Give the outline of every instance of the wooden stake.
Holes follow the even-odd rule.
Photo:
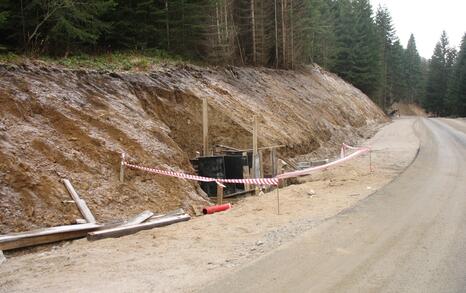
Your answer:
[[[217,183],[217,205],[219,205],[223,204],[224,190],[224,186],[221,184]]]
[[[69,180],[63,178],[63,182],[68,191],[75,202],[77,206],[84,218],[88,223],[96,223],[96,220],[87,205],[85,201],[81,199],[71,184]]]
[[[372,157],[371,155],[372,151],[370,148],[369,153],[369,161],[370,173],[374,172],[373,171],[372,166]]]
[[[257,115],[254,116],[253,135],[253,162],[252,166],[253,172],[253,178],[259,178],[260,176],[260,160],[258,152],[258,119]],[[259,189],[256,185],[255,190],[256,195],[260,194],[259,193]]]
[[[248,164],[244,166],[243,167],[243,177],[244,179],[248,179],[250,178],[249,163],[248,161]],[[250,185],[246,183],[245,182],[244,187],[246,191],[250,190]],[[243,157],[247,158],[246,159],[247,162],[248,160],[248,156],[247,152],[243,152]]]
[[[270,152],[271,159],[272,177],[278,176],[277,175],[277,153],[275,148],[271,149],[271,154]]]
[[[120,182],[124,182],[125,160],[125,153],[123,153],[121,154],[120,171]]]
[[[207,156],[208,154],[208,109],[208,103],[207,98],[204,98],[203,101],[203,108],[202,112],[203,118],[202,122],[203,126],[203,156]]]
[[[279,187],[279,183],[277,186],[277,190],[276,188],[277,192],[277,214],[280,215],[280,202]]]

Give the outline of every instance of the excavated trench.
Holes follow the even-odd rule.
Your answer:
[[[355,142],[388,118],[361,92],[337,77],[316,67],[307,67],[297,71],[288,71],[254,68],[203,68],[192,66],[162,66],[148,73],[126,72],[100,72],[89,70],[71,70],[33,62],[19,65],[0,65],[0,234],[36,228],[73,223],[80,215],[59,179],[69,178],[100,222],[125,219],[146,209],[161,212],[181,207],[190,211],[206,203],[205,195],[195,182],[127,170],[124,184],[118,181],[119,154],[123,151],[128,154],[130,160],[142,164],[176,171],[195,172],[189,161],[202,147],[202,98],[209,98],[210,144],[221,144],[243,149],[252,147],[252,117],[257,114],[260,118],[259,145],[283,144],[288,146],[280,151],[282,157],[293,157],[314,152],[332,153],[342,141]]]

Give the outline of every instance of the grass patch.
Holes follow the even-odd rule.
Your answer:
[[[0,54],[0,63],[12,63],[17,64],[22,63],[27,60],[36,60],[51,64],[61,65],[67,68],[75,69],[79,68],[114,71],[150,71],[154,66],[162,64],[184,64],[189,63],[193,64],[200,63],[181,56],[170,54],[161,50],[148,50],[146,51],[124,51],[93,55],[87,54],[79,54],[67,57],[58,58],[49,56],[29,57],[12,53]]]

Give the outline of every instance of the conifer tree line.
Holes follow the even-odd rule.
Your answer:
[[[109,52],[120,50],[160,51],[180,55],[214,64],[248,65],[287,69],[297,68],[301,64],[315,63],[339,75],[359,88],[385,110],[396,101],[404,101],[422,104],[430,111],[443,115],[455,113],[457,97],[462,92],[464,60],[460,62],[461,54],[454,54],[443,40],[430,62],[421,58],[418,53],[413,35],[405,48],[396,35],[389,11],[383,7],[374,10],[368,0],[0,0],[0,50],[61,56],[72,54]]]
[[[466,117],[466,32],[463,36],[459,52],[455,48],[450,46],[447,34],[444,31],[435,47],[434,52],[430,60],[426,88],[425,98],[423,101],[423,105],[426,110],[434,114],[441,116],[459,116]]]

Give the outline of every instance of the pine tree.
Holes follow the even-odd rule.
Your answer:
[[[369,0],[355,0],[353,3],[355,21],[354,26],[354,48],[353,46],[354,62],[353,77],[352,81],[354,85],[373,98],[376,96],[380,80],[380,71],[381,71],[379,59],[376,29],[372,16],[372,9]]]
[[[390,54],[388,58],[389,62],[388,66],[388,80],[387,101],[388,105],[389,105],[396,101],[396,102],[403,101],[407,95],[407,81],[405,71],[405,51],[400,42],[397,38],[390,47]]]
[[[406,98],[409,103],[419,103],[420,94],[421,90],[421,59],[417,50],[414,36],[412,33],[407,45],[405,61],[406,75],[407,94]]]
[[[392,20],[388,10],[386,7],[379,6],[376,15],[376,24],[378,36],[381,68],[380,85],[377,102],[380,105],[388,105],[387,100],[392,99],[393,94],[392,92],[393,78],[401,73],[391,68],[392,62],[391,57],[398,58],[398,54],[392,54],[392,47],[395,37],[395,31],[393,27]]]
[[[335,52],[334,57],[331,62],[330,69],[334,72],[338,74],[344,79],[350,81],[354,81],[354,65],[355,67],[354,47],[355,39],[354,41],[355,30],[354,26],[355,20],[350,0],[341,0],[336,2],[333,8],[333,14],[335,21],[334,29],[335,41]]]
[[[466,33],[462,39],[460,50],[456,56],[456,60],[452,69],[451,72],[448,84],[448,90],[447,105],[452,115],[461,116],[466,116]]]
[[[424,107],[429,111],[437,115],[443,115],[446,113],[445,108],[445,102],[447,91],[447,78],[448,74],[447,69],[447,61],[449,49],[449,43],[447,35],[445,31],[443,31],[439,42],[436,44],[433,55],[430,61],[429,72],[426,87],[426,94],[424,103]]]

